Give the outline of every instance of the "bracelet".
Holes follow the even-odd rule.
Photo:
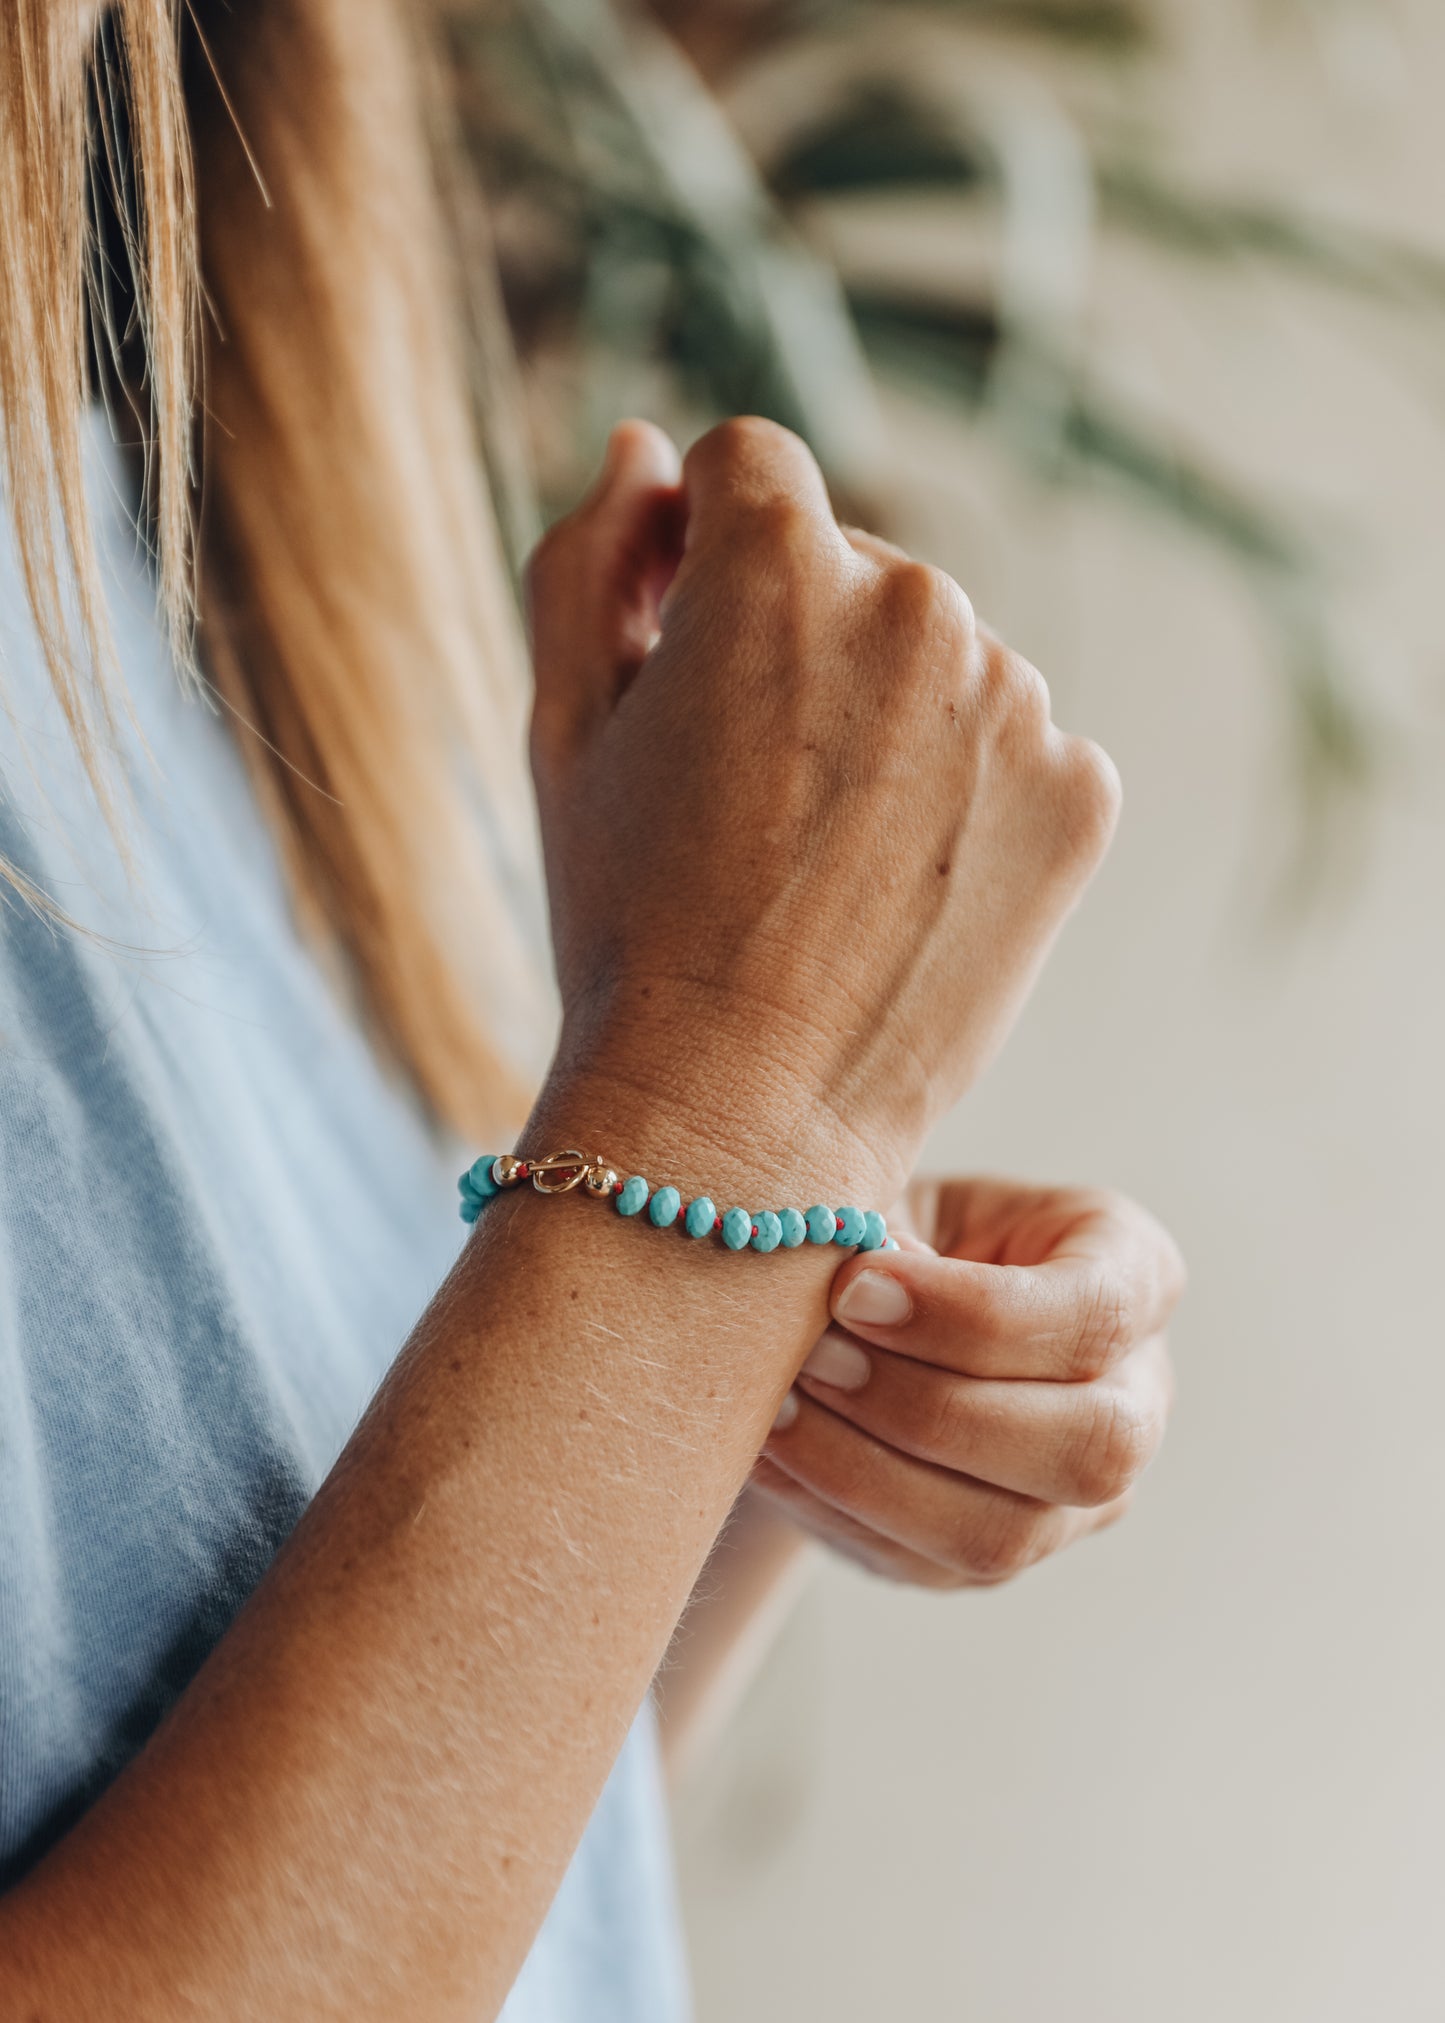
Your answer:
[[[899,1248],[880,1213],[848,1205],[834,1209],[819,1203],[805,1212],[792,1208],[751,1212],[735,1206],[720,1214],[709,1197],[700,1195],[684,1205],[678,1188],[666,1184],[654,1191],[647,1180],[638,1174],[624,1180],[601,1155],[589,1160],[580,1151],[570,1149],[530,1162],[513,1154],[481,1155],[458,1180],[461,1220],[474,1224],[490,1199],[529,1180],[538,1193],[549,1196],[565,1194],[579,1187],[596,1200],[612,1199],[621,1215],[634,1218],[646,1208],[651,1225],[660,1229],[674,1227],[693,1239],[718,1236],[726,1248],[736,1252],[748,1247],[763,1253],[801,1246],[805,1241],[867,1250]]]

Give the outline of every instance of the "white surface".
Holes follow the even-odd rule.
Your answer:
[[[1445,319],[1394,336],[1368,311],[1236,276],[1162,288],[1119,259],[1106,304],[1128,364],[1196,441],[1329,516],[1355,515],[1372,547],[1347,559],[1345,594],[1363,681],[1410,729],[1353,891],[1327,916],[1284,929],[1264,893],[1285,832],[1286,729],[1266,642],[1224,573],[1108,501],[1038,502],[980,447],[895,409],[898,450],[918,499],[917,541],[956,571],[1050,676],[1060,719],[1101,737],[1121,764],[1128,806],[1116,850],[996,1071],[939,1136],[935,1164],[1118,1183],[1156,1206],[1185,1244],[1194,1279],[1175,1337],[1182,1386],[1173,1435],[1128,1524],[996,1595],[922,1598],[828,1567],[678,1826],[702,2023],[1055,2023],[1436,2023],[1445,2013],[1445,1542],[1440,1490],[1445,1408],[1445,1120],[1440,548],[1445,519]],[[1192,159],[1348,199],[1360,216],[1437,209],[1445,147],[1428,85],[1445,63],[1442,33],[1413,10],[1408,64],[1340,126],[1279,43],[1276,70],[1247,73],[1212,9],[1176,85]]]

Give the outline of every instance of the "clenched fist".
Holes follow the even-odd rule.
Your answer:
[[[640,1087],[706,1141],[786,1144],[799,1171],[848,1175],[882,1201],[898,1194],[929,1126],[977,1076],[1002,1040],[1054,936],[1106,850],[1119,806],[1115,770],[1097,747],[1056,730],[1040,675],[977,625],[967,597],[949,577],[837,524],[815,461],[792,434],[748,418],[714,428],[679,465],[668,439],[640,423],[618,429],[594,493],[545,538],[530,571],[537,690],[532,738],[564,1018],[559,1072],[601,1072]]]

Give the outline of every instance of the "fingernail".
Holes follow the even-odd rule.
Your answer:
[[[859,1343],[838,1330],[829,1330],[820,1338],[804,1364],[802,1373],[816,1381],[844,1391],[857,1391],[865,1385],[871,1372],[871,1358]]]
[[[872,1269],[863,1272],[849,1282],[835,1303],[834,1312],[840,1320],[865,1326],[891,1327],[905,1322],[911,1315],[911,1301],[905,1287],[892,1275]]]
[[[787,1429],[794,1421],[798,1415],[799,1403],[796,1393],[791,1389],[781,1402],[773,1423],[772,1431],[779,1432]]]

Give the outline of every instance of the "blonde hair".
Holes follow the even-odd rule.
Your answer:
[[[520,639],[475,440],[418,32],[428,25],[405,0],[249,0],[245,8],[188,3],[184,33],[173,0],[119,0],[103,31],[89,28],[84,0],[10,0],[0,12],[0,412],[10,513],[31,610],[52,680],[98,794],[115,819],[104,757],[121,698],[109,652],[81,464],[89,339],[140,421],[159,606],[183,671],[195,658],[234,721],[261,805],[281,843],[303,922],[339,955],[372,1028],[440,1119],[476,1136],[515,1124],[522,1089],[493,1038],[500,997],[527,960],[477,826],[479,805],[506,834],[523,830]],[[107,193],[127,274],[124,328],[91,239],[89,178]]]

